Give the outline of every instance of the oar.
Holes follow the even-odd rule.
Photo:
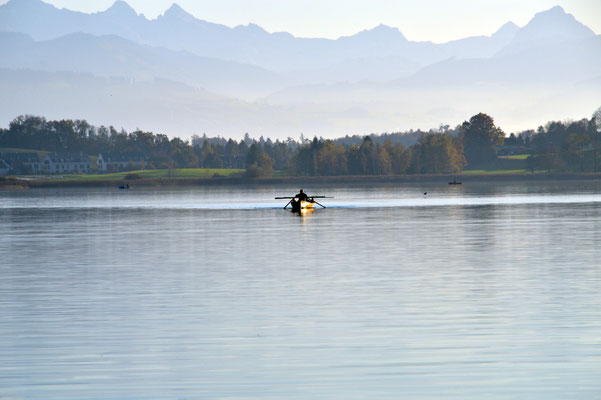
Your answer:
[[[336,197],[324,196],[308,196],[311,198],[334,198]],[[285,197],[275,197],[275,199],[293,199],[294,197],[287,196]]]
[[[318,202],[314,200],[313,201],[313,202],[319,205],[325,209],[326,207],[321,204]]]
[[[286,209],[287,206],[291,203],[294,198],[295,197],[291,197],[287,196],[288,197],[275,197],[275,199],[290,199],[290,201],[282,208]]]

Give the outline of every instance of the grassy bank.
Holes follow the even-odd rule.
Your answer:
[[[204,169],[196,168],[194,169],[171,169],[149,170],[142,170],[127,172],[123,172],[104,174],[76,175],[65,175],[55,180],[72,181],[133,181],[137,180],[180,179],[189,179],[221,177],[232,177],[241,176],[245,171],[241,169]]]
[[[0,189],[8,190],[13,189],[24,189],[29,187],[29,185],[25,182],[14,177],[10,177],[0,176]]]
[[[508,174],[527,174],[533,172],[528,167],[527,158],[528,160],[529,155],[512,155],[510,156],[500,156],[492,162],[478,169],[471,169],[469,168],[463,171],[463,174],[468,175],[485,175]],[[534,172],[538,174],[538,171]]]
[[[527,174],[532,173],[525,169],[503,170],[496,170],[480,169],[478,170],[467,170],[463,172],[463,175],[498,175]],[[542,172],[536,171],[533,173],[540,173]]]
[[[145,170],[104,174],[53,175],[39,176],[0,177],[0,187],[4,188],[17,187],[82,187],[105,186],[117,186],[127,183],[134,186],[187,185],[194,185],[213,180],[227,180],[243,177],[244,169],[197,169],[179,169]]]
[[[445,184],[456,179],[464,183],[477,182],[526,181],[555,180],[594,180],[601,179],[601,173],[585,173],[549,172],[537,171],[533,173],[523,168],[507,169],[492,169],[492,164],[489,169],[467,170],[460,174],[432,175],[374,176],[291,176],[285,171],[278,171],[270,178],[247,178],[242,169],[178,169],[144,170],[106,174],[29,176],[17,177],[0,177],[0,188],[5,189],[56,187],[117,187],[127,183],[134,187],[171,186],[245,185],[291,185],[298,186],[328,184],[392,184],[430,182]],[[510,156],[506,159],[514,166],[525,161],[524,156]],[[504,159],[501,163],[507,163]]]

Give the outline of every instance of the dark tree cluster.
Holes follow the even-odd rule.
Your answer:
[[[197,159],[188,143],[177,138],[170,139],[165,135],[138,130],[128,133],[123,130],[118,131],[112,126],[107,127],[103,126],[95,127],[83,120],[71,120],[49,121],[42,117],[26,115],[17,117],[9,124],[9,128],[0,130],[0,147],[39,150],[54,152],[82,152],[89,155],[95,155],[108,152],[143,152],[148,159],[150,167],[158,168],[181,167],[195,166]]]
[[[432,174],[453,174],[461,172],[466,166],[475,169],[492,165],[497,159],[497,154],[530,154],[527,162],[531,170],[557,170],[598,172],[601,168],[601,107],[590,120],[551,122],[535,131],[529,130],[507,136],[494,122],[493,118],[483,113],[475,115],[454,129],[441,125],[438,130],[375,134],[363,137],[352,136],[331,140],[316,137],[310,140],[301,135],[300,140],[273,141],[268,138],[251,139],[247,133],[241,141],[219,137],[193,136],[190,142],[177,138],[169,139],[166,135],[138,130],[130,133],[105,126],[95,127],[82,120],[47,121],[44,117],[30,116],[19,116],[11,122],[8,129],[0,129],[0,148],[15,148],[63,152],[82,152],[91,155],[107,152],[142,152],[147,158],[149,168],[216,168],[245,169],[248,177],[270,176],[276,171],[286,170],[293,174],[306,176]]]
[[[299,144],[261,139],[257,141],[246,136],[240,142],[230,139],[200,137],[196,136],[192,138],[192,143],[177,138],[169,139],[166,135],[138,130],[128,133],[122,129],[118,131],[112,126],[95,127],[83,120],[71,120],[49,121],[42,117],[26,115],[15,118],[9,125],[9,129],[0,129],[0,148],[13,148],[39,150],[54,152],[82,152],[89,155],[111,152],[142,152],[147,159],[149,168],[226,168],[243,169],[256,164],[259,168],[258,175],[270,175],[274,169],[287,169],[289,161]]]
[[[532,155],[529,159],[529,168],[548,171],[555,170],[560,170],[584,172],[599,172],[601,168],[601,122],[600,115],[592,118],[565,122],[556,121],[550,122],[544,127],[539,127],[536,133],[526,139]]]
[[[480,167],[497,158],[497,153],[496,146],[501,146],[504,142],[505,134],[500,128],[496,127],[492,118],[484,113],[479,113],[463,123],[460,128],[459,133],[460,138],[463,144],[467,164],[471,167]]]

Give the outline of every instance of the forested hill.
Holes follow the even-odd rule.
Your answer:
[[[601,107],[589,118],[576,121],[553,121],[535,129],[506,135],[488,114],[481,113],[473,116],[457,127],[441,126],[438,130],[375,134],[367,136],[347,136],[332,140],[319,138],[295,140],[291,138],[284,141],[261,138],[253,139],[247,135],[240,141],[218,137],[195,136],[189,141],[138,130],[128,132],[105,126],[95,127],[83,120],[50,120],[37,116],[19,116],[11,122],[8,129],[0,129],[0,149],[27,149],[54,152],[81,152],[93,156],[108,152],[142,152],[147,160],[147,168],[246,168],[249,176],[271,176],[275,170],[286,171],[294,175],[370,175],[459,173],[466,169],[488,169],[497,167],[500,158],[520,157],[523,170],[599,172],[601,168]]]

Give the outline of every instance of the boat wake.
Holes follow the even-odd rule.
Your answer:
[[[324,202],[325,209],[317,208],[316,211],[327,210],[389,208],[418,207],[464,207],[483,206],[544,205],[579,203],[586,204],[601,203],[601,194],[545,195],[536,195],[476,196],[439,197],[432,195],[421,197],[394,199],[390,198],[382,199],[373,198],[352,200],[336,199],[336,201]],[[282,205],[273,201],[261,201],[251,202],[233,201],[225,199],[194,199],[159,201],[155,199],[139,198],[106,199],[90,198],[83,201],[76,201],[67,198],[50,201],[30,200],[0,202],[0,209],[124,209],[128,210],[137,209],[189,210],[254,210],[258,211],[283,210]]]

